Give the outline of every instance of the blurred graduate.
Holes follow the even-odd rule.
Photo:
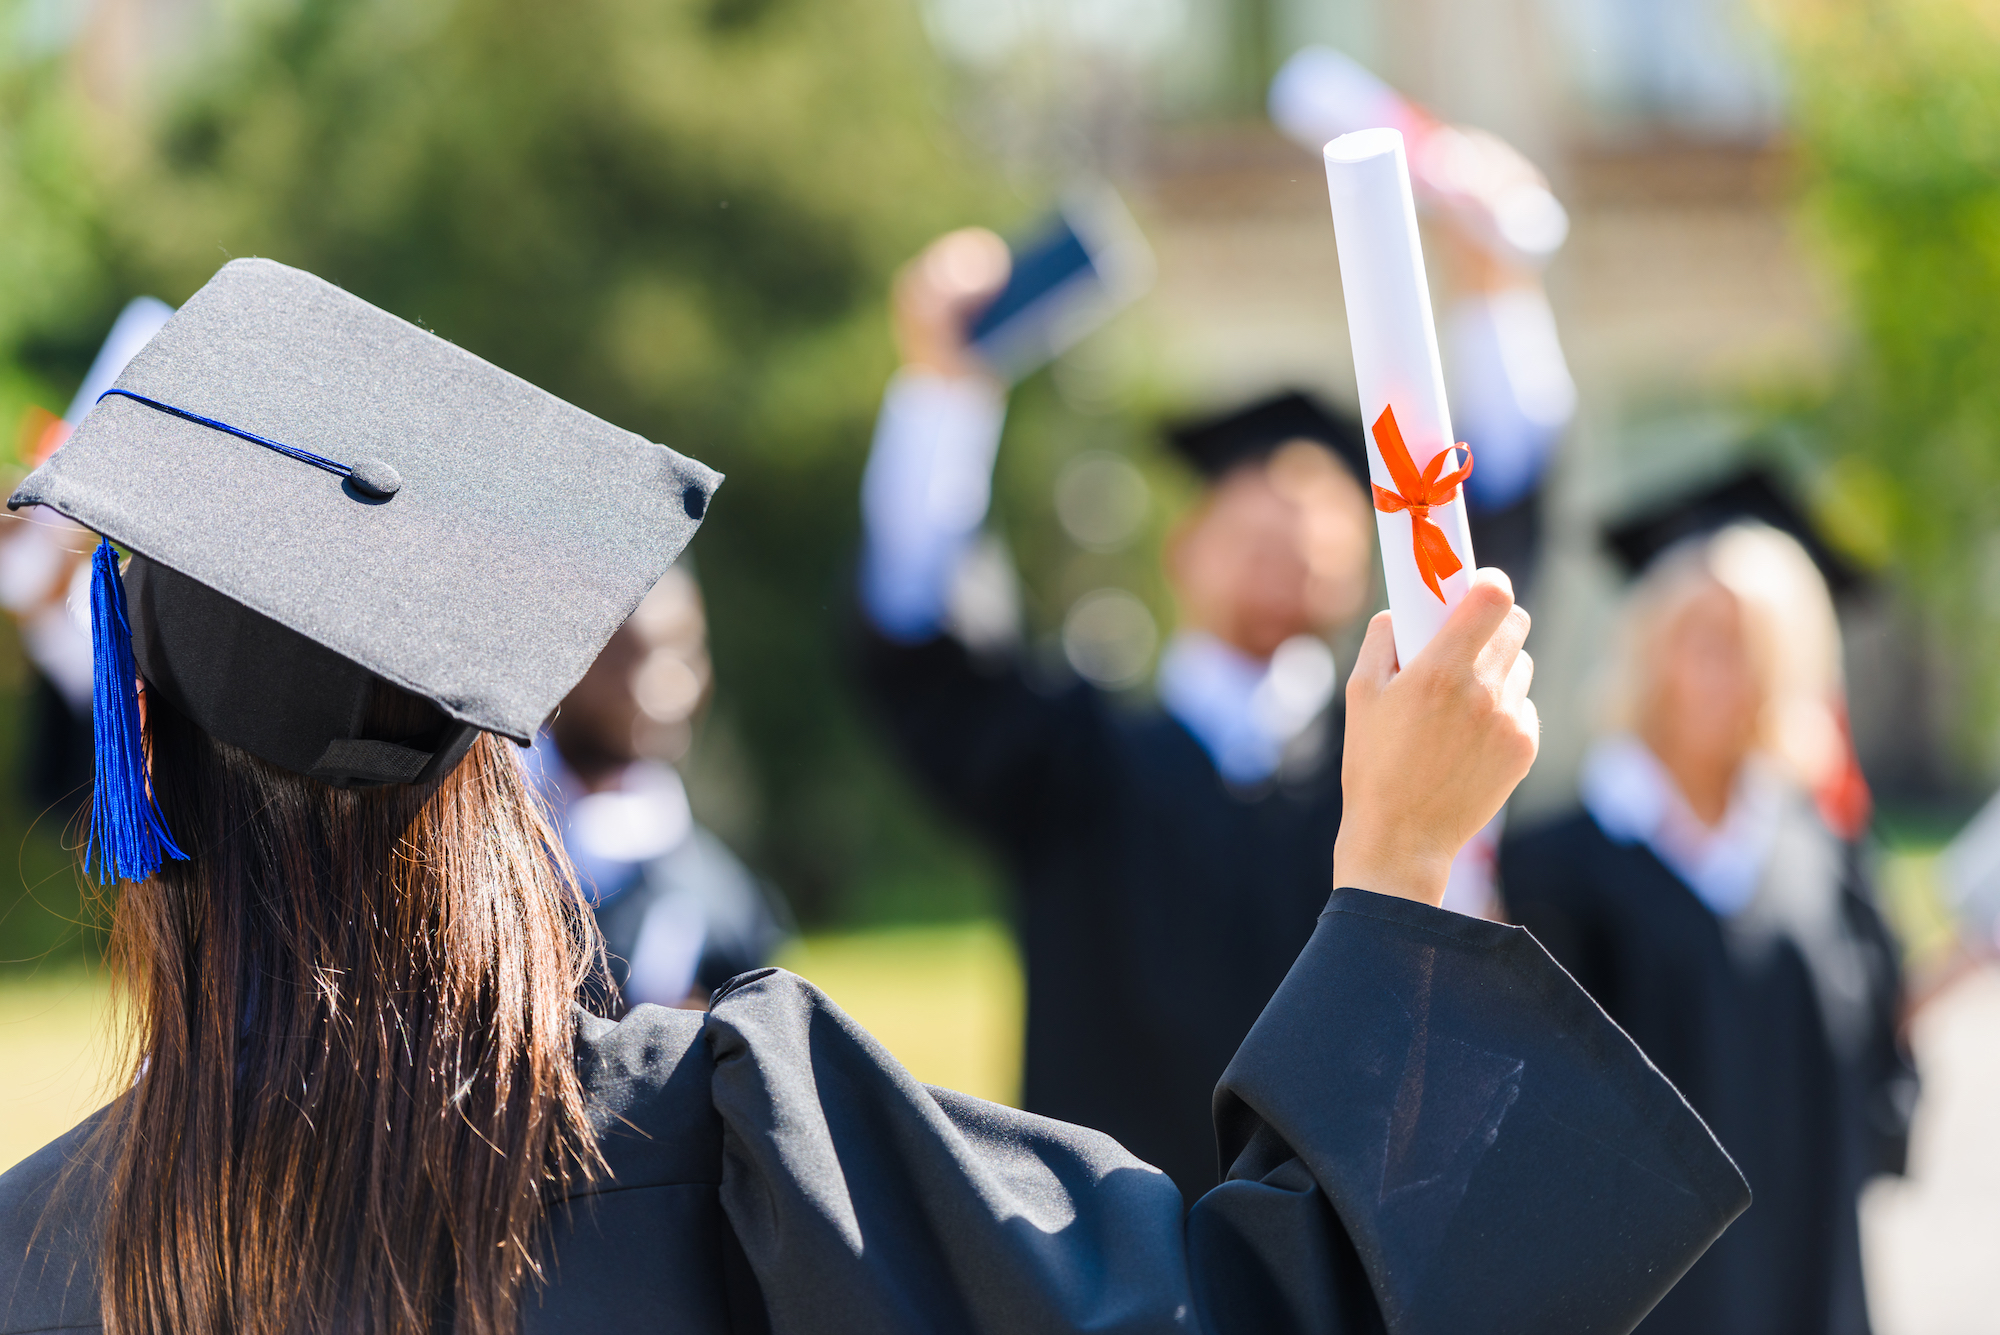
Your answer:
[[[1630,594],[1621,640],[1609,668],[1605,728],[1581,771],[1581,811],[1508,840],[1500,853],[1504,904],[1632,1036],[1708,1122],[1752,1185],[1754,1206],[1640,1328],[1649,1335],[1824,1335],[1868,1330],[1857,1214],[1858,1194],[1871,1175],[1902,1171],[1916,1078],[1897,1031],[1902,997],[1898,953],[1877,907],[1857,840],[1867,815],[1866,795],[1846,736],[1837,624],[1826,582],[1801,541],[1767,523],[1738,521],[1665,544]],[[1733,482],[1691,506],[1714,521],[1749,497],[1768,518],[1786,519],[1763,478]],[[1644,561],[1687,519],[1673,509],[1615,535],[1629,559]]]
[[[947,276],[969,251],[998,248],[991,236],[954,233],[915,262],[897,289],[907,367],[890,388],[865,486],[864,679],[897,744],[936,796],[1002,854],[1018,888],[1017,919],[1028,974],[1024,1107],[1108,1130],[1171,1175],[1191,1201],[1219,1174],[1207,1108],[1225,1063],[1283,976],[1322,908],[1340,816],[1340,734],[1331,651],[1320,637],[1357,615],[1369,591],[1373,523],[1359,483],[1335,450],[1355,448],[1342,425],[1297,400],[1185,434],[1215,467],[1198,507],[1175,529],[1165,557],[1183,621],[1160,661],[1161,710],[1128,713],[1087,682],[1045,690],[1012,654],[979,654],[946,631],[952,569],[979,524],[1002,407],[999,389],[967,364],[957,346],[964,309],[990,288],[949,288]],[[922,507],[951,469],[980,500],[947,517]]]
[[[1361,613],[1372,590],[1375,529],[1359,418],[1290,391],[1173,430],[1171,444],[1203,481],[1200,498],[1172,529],[1162,557],[1180,621],[1157,666],[1157,709],[1127,710],[1088,682],[1045,687],[1004,643],[988,643],[953,598],[985,517],[1005,410],[1005,381],[975,336],[1012,290],[1009,249],[993,234],[971,229],[941,238],[903,269],[893,290],[895,329],[904,365],[887,389],[863,486],[864,679],[900,749],[934,794],[1002,856],[1013,880],[1027,977],[1024,1107],[1106,1129],[1168,1172],[1191,1201],[1218,1179],[1209,1103],[1225,1065],[1314,928],[1341,819],[1341,718],[1330,639]],[[1564,386],[1568,382],[1552,334],[1508,360],[1500,342],[1520,323],[1465,315],[1467,432],[1535,455],[1516,475],[1531,491],[1562,422],[1528,424],[1519,405],[1532,396],[1507,369],[1543,365],[1551,347]],[[1489,894],[1491,831],[1470,850],[1451,906],[1478,912]],[[1522,270],[1472,301],[1475,312],[1540,286]]]
[[[622,1005],[700,1006],[731,977],[766,963],[790,932],[791,918],[784,899],[752,873],[719,837],[695,820],[676,762],[686,754],[713,682],[704,605],[692,570],[684,564],[670,568],[608,643],[538,736],[528,758],[529,774],[551,811],[605,943],[610,980]]]

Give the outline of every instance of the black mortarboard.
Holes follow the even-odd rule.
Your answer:
[[[611,425],[313,276],[266,260],[227,264],[138,354],[65,445],[15,491],[9,507],[46,504],[132,551],[129,603],[109,547],[100,547],[93,606],[99,775],[93,833],[114,872],[149,874],[158,857],[120,856],[118,820],[151,821],[124,653],[128,643],[146,680],[211,735],[278,766],[339,785],[427,780],[451,768],[482,729],[526,743],[690,539],[721,476],[700,463]],[[379,679],[434,705],[439,725],[426,736],[363,737],[362,718]],[[130,638],[116,628],[129,609]]]
[[[1685,539],[1711,533],[1738,522],[1759,522],[1792,536],[1804,547],[1837,597],[1862,588],[1866,579],[1853,563],[1831,548],[1779,480],[1764,465],[1753,465],[1662,504],[1645,507],[1606,526],[1602,539],[1629,574],[1638,574],[1660,554]]]
[[[1363,428],[1358,415],[1330,408],[1312,396],[1292,390],[1229,413],[1168,428],[1167,437],[1177,452],[1205,478],[1213,482],[1238,465],[1263,458],[1291,439],[1306,439],[1326,445],[1365,485],[1369,476]]]

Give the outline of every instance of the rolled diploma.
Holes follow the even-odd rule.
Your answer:
[[[1397,489],[1382,459],[1372,428],[1390,405],[1419,474],[1453,440],[1403,138],[1395,129],[1370,129],[1343,135],[1324,146],[1333,221],[1372,481],[1390,491]],[[1429,511],[1463,565],[1460,571],[1442,582],[1444,602],[1431,592],[1419,573],[1413,551],[1411,514],[1376,511],[1399,663],[1407,665],[1429,641],[1465,592],[1475,567],[1462,486],[1448,502]],[[1454,471],[1449,460],[1440,471]]]

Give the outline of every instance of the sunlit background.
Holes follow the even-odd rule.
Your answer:
[[[1546,170],[1573,223],[1547,281],[1582,401],[1550,487],[1546,565],[1533,594],[1544,751],[1511,816],[1523,821],[1571,802],[1600,648],[1620,583],[1599,539],[1604,521],[1755,457],[1780,472],[1870,584],[1843,605],[1855,740],[1876,796],[1888,902],[1920,981],[1953,952],[1931,856],[1992,789],[2000,747],[2000,3],[1955,0],[541,0],[0,0],[0,426],[66,404],[118,307],[145,292],[179,303],[229,256],[264,254],[314,271],[612,420],[706,460],[731,475],[692,554],[711,609],[717,693],[684,765],[696,812],[788,895],[807,933],[785,961],[824,984],[926,1079],[1009,1098],[1018,1057],[1020,994],[999,870],[920,799],[885,756],[846,679],[858,476],[891,352],[883,296],[892,268],[941,229],[974,222],[1019,232],[1081,175],[1109,177],[1129,202],[1159,261],[1152,293],[1017,391],[1000,466],[985,602],[999,619],[1018,613],[1049,665],[1141,690],[1173,616],[1154,558],[1194,484],[1157,450],[1157,421],[1285,384],[1354,399],[1332,231],[1319,164],[1264,118],[1269,78],[1302,45],[1336,46],[1448,119],[1500,133]],[[1889,1335],[2000,1330],[1999,979],[1959,982],[1915,1031],[1927,1085],[1911,1179],[1875,1190],[1868,1216],[1872,1295]],[[0,1166],[69,1125],[105,1088],[99,921],[68,870],[64,833],[17,796],[21,653],[7,640],[0,656]]]

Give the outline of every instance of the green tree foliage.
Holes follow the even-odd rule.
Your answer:
[[[611,420],[704,459],[730,475],[693,553],[710,602],[720,695],[705,749],[731,757],[757,803],[747,851],[815,917],[856,915],[856,885],[976,878],[964,853],[940,841],[874,746],[846,691],[839,659],[859,473],[874,405],[892,360],[881,299],[892,267],[939,229],[994,215],[977,167],[953,146],[941,87],[909,0],[302,0],[255,10],[144,116],[82,110],[57,73],[16,70],[7,110],[11,180],[39,172],[32,234],[52,259],[5,264],[0,301],[41,282],[34,299],[0,318],[0,350],[49,385],[72,384],[121,299],[145,290],[181,301],[229,256],[264,255],[309,269]],[[12,230],[23,209],[0,197],[0,223]],[[478,561],[469,550],[432,559]]]
[[[1804,159],[1806,217],[1843,284],[1853,326],[1851,352],[1816,417],[1835,454],[1833,498],[1853,537],[1891,557],[1960,637],[1991,715],[2000,698],[2000,673],[1991,669],[2000,640],[2000,6],[1989,0],[1789,0],[1774,9],[1792,54],[1796,131]]]

